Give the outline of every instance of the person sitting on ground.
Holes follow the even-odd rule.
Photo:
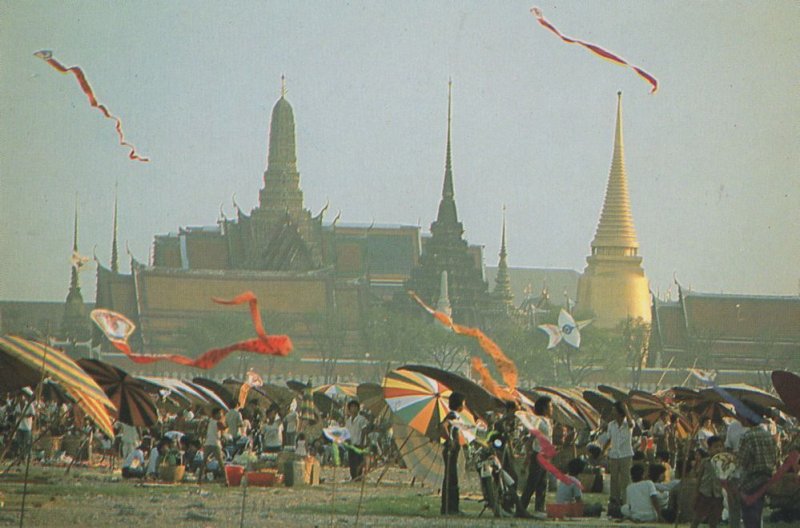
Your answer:
[[[567,476],[572,483],[568,485],[560,480],[558,482],[555,502],[558,504],[564,504],[581,503],[581,513],[574,516],[598,517],[602,511],[602,506],[599,504],[585,504],[583,500],[579,477],[586,467],[586,463],[580,458],[576,458],[569,461],[567,467]]]
[[[640,465],[631,466],[630,475],[632,483],[627,486],[626,491],[626,503],[622,506],[621,511],[623,517],[634,521],[653,522],[657,521],[661,516],[661,509],[659,499],[659,495],[652,480],[643,480],[644,472],[644,467]]]
[[[723,509],[723,492],[721,483],[711,459],[716,454],[722,451],[724,446],[723,439],[718,436],[711,436],[706,440],[709,451],[698,466],[697,473],[698,484],[695,493],[693,504],[694,509],[691,527],[697,528],[702,521],[706,520],[710,528],[716,528],[720,520]]]
[[[143,442],[137,447],[131,450],[126,456],[122,466],[122,478],[143,478],[145,475],[145,454],[150,448],[149,442]]]
[[[147,464],[146,474],[145,476],[149,478],[157,478],[159,473],[158,467],[162,457],[166,455],[172,445],[172,441],[167,438],[161,438],[156,447],[150,451],[150,455]]]
[[[664,469],[663,478],[662,483],[668,483],[673,480],[673,470],[670,464],[671,454],[667,451],[658,451],[656,454],[656,464],[661,465]]]

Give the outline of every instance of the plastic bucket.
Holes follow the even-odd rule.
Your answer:
[[[226,481],[229,486],[238,486],[241,484],[241,480],[244,473],[244,467],[237,465],[226,465],[225,468]]]

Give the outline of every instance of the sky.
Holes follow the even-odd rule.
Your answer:
[[[792,1],[541,2],[543,15],[566,35],[600,45],[653,74],[661,83],[657,94],[636,74],[563,42],[535,22],[529,2],[247,1],[0,1],[0,300],[61,301],[68,291],[73,217],[77,194],[80,252],[109,265],[115,184],[119,192],[119,235],[123,272],[129,270],[125,246],[138,261],[147,263],[154,235],[176,231],[179,226],[214,225],[221,209],[233,216],[232,196],[245,212],[256,206],[265,168],[270,110],[279,97],[282,74],[295,115],[298,165],[306,206],[315,214],[330,201],[328,221],[341,209],[343,221],[421,225],[426,233],[436,214],[444,171],[448,79],[452,79],[452,149],[456,203],[468,242],[484,246],[486,265],[497,265],[503,205],[507,207],[509,266],[583,269],[601,210],[611,161],[617,90],[623,91],[624,135],[631,204],[645,270],[654,291],[666,292],[675,274],[683,285],[702,292],[797,295],[800,288],[800,4]],[[99,100],[122,119],[127,139],[153,161],[146,164],[128,160],[126,149],[118,145],[112,122],[90,107],[72,75],[62,75],[32,54],[46,48],[65,66],[81,65]],[[94,300],[94,272],[80,274],[84,299]]]

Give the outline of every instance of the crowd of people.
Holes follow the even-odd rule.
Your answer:
[[[731,528],[761,526],[765,497],[761,491],[787,453],[797,448],[796,425],[790,418],[777,424],[775,411],[751,405],[760,420],[739,414],[721,420],[701,419],[688,436],[675,414],[664,411],[651,423],[633,414],[624,401],[614,402],[611,416],[595,430],[576,430],[553,420],[553,401],[547,395],[537,399],[532,407],[535,432],[519,419],[519,403],[507,401],[504,412],[491,413],[482,442],[465,442],[461,432],[466,426],[461,413],[468,407],[467,396],[454,391],[449,398],[450,411],[441,424],[440,440],[444,474],[441,490],[441,514],[460,515],[459,468],[463,452],[468,466],[477,468],[487,503],[500,500],[488,490],[492,476],[481,469],[487,452],[497,463],[498,485],[505,490],[503,512],[520,517],[547,517],[548,489],[555,491],[554,504],[577,504],[582,516],[599,516],[603,510],[609,517],[651,522],[689,519],[693,528],[703,522],[714,528],[725,518]],[[229,409],[194,405],[169,411],[161,407],[159,424],[145,429],[117,422],[116,444],[95,432],[90,422],[82,420],[76,406],[35,400],[34,394],[25,391],[0,403],[0,447],[5,456],[22,462],[28,452],[48,463],[47,455],[32,446],[41,435],[71,435],[82,438],[83,453],[72,453],[72,457],[91,456],[91,445],[120,455],[123,478],[156,479],[164,467],[184,466],[186,481],[225,481],[225,465],[274,460],[285,451],[301,457],[315,455],[323,465],[348,465],[351,481],[362,479],[369,466],[401,459],[392,438],[391,420],[374,416],[355,399],[336,402],[325,415],[303,406],[301,396],[287,408],[250,399],[242,408],[232,401]],[[346,443],[333,442],[322,431],[330,427],[348,430]],[[552,461],[564,474],[557,480],[545,454],[549,443],[560,452]],[[608,503],[584,502],[586,493],[605,490],[609,495]]]
[[[750,405],[760,419],[735,414],[716,426],[710,419],[701,419],[691,435],[680,430],[678,416],[664,411],[652,424],[634,415],[623,401],[613,403],[613,415],[596,430],[578,432],[553,422],[553,403],[549,396],[541,396],[534,405],[536,435],[517,418],[518,404],[508,401],[505,413],[491,418],[489,438],[497,438],[497,455],[509,484],[499,485],[510,489],[513,496],[507,503],[506,513],[522,517],[546,518],[547,488],[555,489],[555,504],[579,504],[582,516],[599,516],[604,508],[608,517],[649,522],[674,522],[678,516],[691,521],[692,528],[703,522],[714,528],[725,518],[731,527],[760,528],[765,500],[764,488],[785,455],[798,447],[796,423],[790,419],[777,426],[774,410]],[[450,412],[443,426],[445,468],[454,468],[459,450],[458,429],[465,426],[459,414],[466,403],[463,395],[451,396]],[[459,515],[458,473],[447,470],[442,485],[441,514]],[[561,456],[556,463],[566,474],[558,481],[539,455],[543,450],[544,439],[559,448]],[[609,500],[607,505],[583,504],[583,493],[603,490],[606,478]]]
[[[23,392],[0,403],[0,450],[18,463],[23,462],[29,453],[44,464],[91,457],[92,447],[120,456],[123,478],[158,479],[163,466],[184,466],[187,480],[208,481],[225,481],[224,465],[234,463],[245,464],[256,460],[276,462],[279,453],[288,452],[300,457],[315,456],[324,464],[348,465],[352,481],[363,477],[366,467],[365,452],[376,462],[392,453],[391,435],[388,424],[378,420],[356,400],[332,402],[330,412],[322,414],[315,410],[301,412],[296,401],[283,411],[277,403],[263,404],[254,399],[241,408],[234,401],[228,409],[197,405],[171,411],[159,407],[159,423],[151,427],[136,427],[120,422],[115,423],[117,435],[114,443],[96,431],[88,420],[83,420],[77,406],[36,401],[31,393]],[[80,438],[80,452],[67,453],[63,450],[51,454],[32,443],[43,436],[69,436]],[[330,441],[323,433],[325,427],[345,427],[348,431],[348,441],[343,446]]]

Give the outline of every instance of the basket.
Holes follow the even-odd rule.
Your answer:
[[[583,517],[583,503],[573,503],[563,504],[551,503],[546,505],[546,510],[548,518],[556,518],[579,517]]]
[[[241,480],[244,473],[244,467],[237,465],[225,465],[225,471],[226,481],[228,486],[238,486],[241,484]]]
[[[185,465],[177,465],[175,466],[161,466],[159,469],[159,477],[161,481],[174,483],[182,481],[185,474]]]
[[[276,485],[280,480],[276,471],[261,471],[257,472],[247,472],[247,482],[249,486],[264,487],[271,487]]]

